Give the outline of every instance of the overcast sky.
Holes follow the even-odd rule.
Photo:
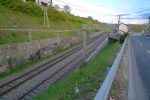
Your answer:
[[[61,7],[65,6],[63,5],[68,5],[70,6],[72,10],[71,11],[72,14],[85,17],[90,16],[91,16],[95,19],[99,20],[101,22],[113,23],[117,23],[118,17],[115,15],[122,14],[123,14],[121,21],[124,23],[134,24],[138,24],[147,23],[148,21],[148,19],[147,19],[150,15],[150,0],[53,0],[54,4],[58,4]]]

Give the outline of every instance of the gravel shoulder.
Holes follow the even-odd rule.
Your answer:
[[[108,98],[108,100],[128,100],[128,74],[129,72],[128,73],[129,68],[128,70],[129,62],[129,58],[128,60],[129,56],[129,50],[128,52],[129,48],[128,50],[129,46],[129,42],[127,42],[127,45],[126,45],[124,53],[119,66],[116,73],[115,78],[112,85]]]

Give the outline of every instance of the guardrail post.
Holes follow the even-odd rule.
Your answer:
[[[83,28],[83,52],[82,50],[83,56],[83,60],[85,64],[86,61],[86,33],[87,27],[84,23]]]

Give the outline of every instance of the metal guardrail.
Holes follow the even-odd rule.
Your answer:
[[[117,57],[114,62],[110,70],[103,83],[100,89],[94,98],[94,100],[107,100],[107,97],[109,93],[109,91],[111,87],[113,81],[118,67],[123,54],[125,47],[128,37],[127,37],[120,51],[117,56]]]

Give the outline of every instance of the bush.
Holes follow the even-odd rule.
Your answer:
[[[43,16],[43,12],[39,5],[35,3],[31,2],[24,2],[21,0],[0,0],[0,5],[4,6],[13,10],[16,11],[20,12],[25,13],[32,16],[41,16],[39,17]],[[51,7],[51,8],[48,9],[48,16],[52,19],[50,20],[56,21],[54,20],[68,21],[73,22],[77,22],[82,24],[88,22],[88,21],[92,21],[94,23],[98,23],[98,21],[91,19],[90,20],[87,18],[76,16],[75,16],[71,14],[60,11],[59,11],[56,9]]]
[[[121,43],[123,43],[125,39],[125,35],[124,34],[120,36],[119,41]]]
[[[124,35],[125,35],[126,38],[128,35],[127,31]]]
[[[23,1],[19,0],[1,0],[0,3],[0,5],[7,7],[15,11],[17,11],[25,13],[30,15],[41,16],[43,15],[43,12],[39,6],[35,3],[30,2],[28,3],[24,3]]]
[[[99,29],[95,29],[95,32],[99,32],[100,30]]]

